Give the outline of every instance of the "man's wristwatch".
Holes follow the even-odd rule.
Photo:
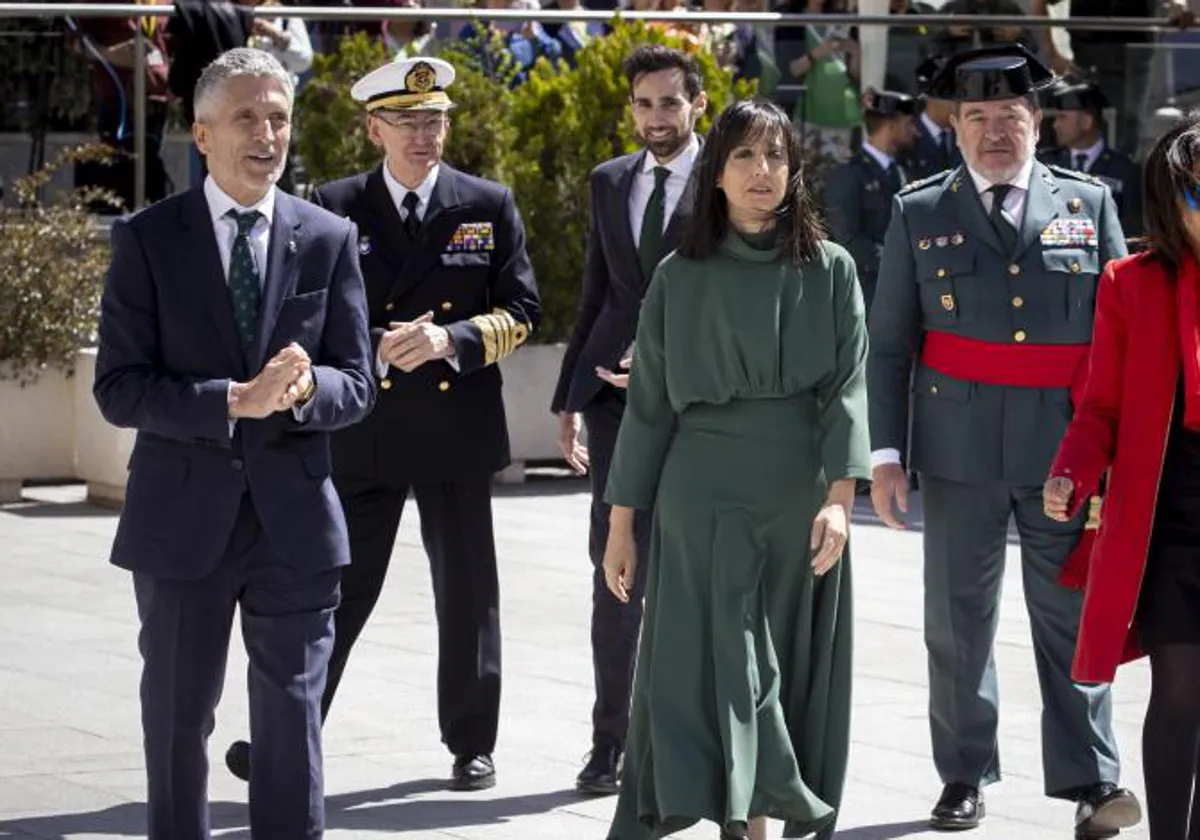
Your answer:
[[[316,382],[315,377],[310,376],[310,380],[308,386],[298,397],[295,404],[298,407],[302,407],[310,401],[314,395],[316,390]]]

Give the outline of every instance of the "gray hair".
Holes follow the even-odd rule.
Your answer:
[[[294,83],[291,75],[275,57],[264,51],[252,48],[241,47],[232,49],[220,55],[204,68],[195,86],[194,93],[194,110],[198,118],[211,106],[211,102],[229,80],[246,76],[274,80],[285,91],[290,105],[294,99]]]

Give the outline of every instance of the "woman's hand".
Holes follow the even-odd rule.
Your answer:
[[[840,502],[828,500],[814,519],[811,536],[811,548],[814,553],[813,564],[814,575],[819,577],[824,575],[837,564],[841,557],[848,540],[849,526],[848,506]]]
[[[1069,520],[1069,510],[1074,494],[1074,484],[1070,478],[1062,477],[1053,477],[1044,482],[1043,495],[1044,512],[1047,517],[1058,522],[1065,522]]]
[[[614,506],[611,511],[609,532],[603,562],[603,568],[606,584],[615,597],[623,603],[629,603],[637,570],[636,544],[633,527],[633,509]]]

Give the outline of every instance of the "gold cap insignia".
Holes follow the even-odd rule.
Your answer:
[[[434,89],[436,85],[436,71],[431,65],[425,62],[417,62],[405,76],[404,82],[407,92],[426,93]]]

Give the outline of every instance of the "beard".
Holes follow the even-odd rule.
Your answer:
[[[653,140],[649,139],[640,132],[636,133],[636,140],[659,160],[672,157],[684,147],[689,139],[687,135],[673,128],[666,136]]]

